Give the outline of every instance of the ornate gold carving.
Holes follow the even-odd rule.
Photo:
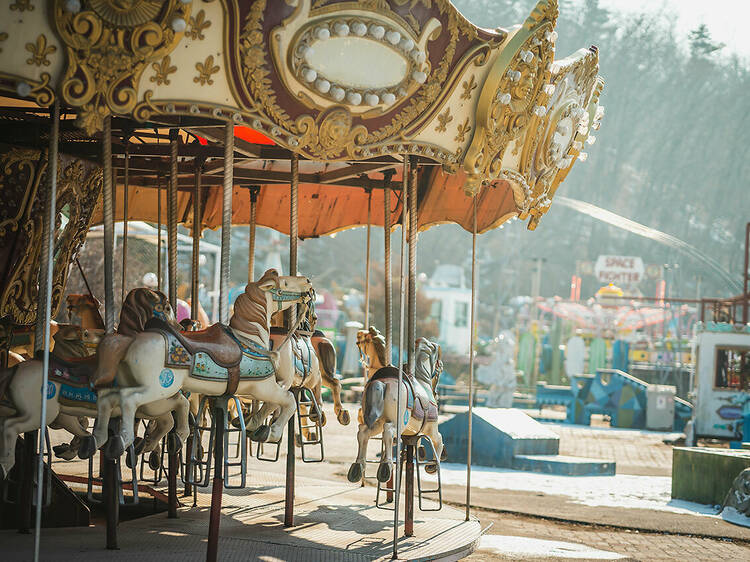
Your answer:
[[[536,130],[544,121],[549,95],[544,88],[551,76],[550,66],[554,58],[554,42],[551,36],[557,18],[557,0],[540,0],[532,14],[497,58],[480,94],[474,138],[466,154],[464,165],[467,174],[466,191],[468,195],[476,195],[482,183],[498,178],[503,168],[503,161],[507,147],[514,143],[513,154],[517,154],[524,146],[526,138],[536,139]],[[529,194],[524,194],[523,201]]]
[[[442,114],[438,115],[438,124],[435,128],[435,132],[445,132],[447,129],[447,125],[453,120],[453,116],[449,113],[451,113],[450,105]]]
[[[7,40],[9,36],[8,33],[4,32],[0,32],[0,42],[3,42]],[[0,53],[2,52],[2,48],[0,48]]]
[[[186,33],[192,40],[201,40],[206,39],[202,32],[206,29],[211,26],[211,22],[205,20],[205,11],[201,9],[195,17],[191,16],[190,19],[190,29]]]
[[[30,42],[25,45],[26,50],[30,52],[32,56],[26,61],[28,65],[43,66],[49,66],[51,63],[47,57],[57,51],[57,47],[53,45],[48,46],[46,37],[44,34],[40,34],[35,42]]]
[[[0,157],[0,243],[4,266],[3,291],[0,295],[0,317],[8,316],[16,324],[32,324],[36,318],[38,276],[41,245],[44,189],[39,188],[47,183],[47,155],[38,151],[14,148],[9,148]],[[101,189],[101,172],[98,167],[62,157],[58,173],[57,221],[55,227],[55,262],[53,274],[52,307],[54,316],[58,309],[72,256],[79,250],[87,232],[95,204]],[[61,226],[60,217],[63,210],[68,220],[65,226]]]
[[[477,88],[477,84],[474,76],[472,73],[469,80],[464,80],[462,83],[463,92],[460,96],[460,99],[465,100],[470,100],[473,90]]]
[[[31,2],[31,0],[14,0],[13,4],[10,5],[10,9],[13,11],[17,11],[22,12],[27,11],[33,11],[35,8]]]
[[[11,93],[17,96],[17,87],[18,83],[23,82],[27,83],[31,88],[29,95],[26,97],[33,99],[39,106],[48,107],[54,99],[55,94],[49,84],[51,78],[50,74],[46,72],[42,72],[38,80],[22,76],[0,72],[0,89]]]
[[[101,129],[104,116],[112,113],[129,114],[134,108],[138,97],[137,86],[143,70],[147,64],[160,60],[174,49],[183,35],[173,29],[183,27],[190,14],[190,4],[175,0],[93,0],[88,3],[91,9],[74,14],[64,9],[65,0],[55,0],[54,21],[59,35],[65,46],[68,65],[61,85],[62,100],[79,110],[78,124],[90,135]]]
[[[150,77],[150,81],[154,82],[158,85],[163,85],[161,84],[169,85],[170,81],[168,75],[177,71],[177,67],[171,65],[171,59],[169,55],[167,55],[158,63],[155,62],[151,65],[155,72],[155,75]]]
[[[193,82],[198,83],[202,86],[207,84],[211,85],[215,82],[209,77],[219,71],[220,67],[218,65],[214,65],[214,60],[213,55],[209,55],[203,63],[199,62],[194,65],[199,74],[193,78]]]
[[[454,139],[457,143],[461,143],[465,142],[467,136],[472,129],[469,118],[467,117],[463,124],[459,124],[457,128],[457,133]]]

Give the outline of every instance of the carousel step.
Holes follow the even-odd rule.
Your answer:
[[[616,466],[615,462],[581,457],[576,457],[561,455],[515,455],[511,464],[513,469],[534,472],[558,475],[575,476],[614,475]]]

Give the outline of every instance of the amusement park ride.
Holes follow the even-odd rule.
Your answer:
[[[35,528],[34,557],[39,558],[41,517],[54,511],[52,494],[45,492],[54,473],[44,466],[46,425],[70,427],[81,440],[80,457],[100,456],[108,549],[118,548],[119,456],[134,468],[139,453],[152,449],[167,431],[169,518],[178,516],[177,479],[181,472],[187,489],[208,486],[213,471],[207,560],[218,559],[222,489],[245,485],[247,436],[277,455],[286,425],[287,446],[284,526],[295,526],[295,433],[303,446],[323,446],[319,389],[303,390],[310,366],[300,357],[312,352],[307,343],[292,354],[292,343],[307,335],[314,339],[313,284],[297,272],[297,241],[359,225],[401,226],[399,364],[374,372],[366,390],[360,434],[384,431],[384,444],[394,440],[395,463],[406,466],[403,491],[401,472],[385,460],[377,478],[382,484],[393,472],[393,554],[398,556],[401,494],[405,502],[405,536],[414,534],[415,439],[427,433],[439,455],[423,467],[439,475],[440,437],[434,428],[434,381],[440,372],[439,349],[416,334],[416,233],[433,225],[454,221],[476,236],[517,215],[535,229],[592,132],[604,116],[597,102],[602,88],[596,46],[555,61],[557,0],[540,0],[522,25],[491,30],[474,27],[446,0],[275,0],[145,0],[122,2],[107,0],[26,0],[6,4],[0,43],[1,200],[0,210],[0,317],[4,320],[3,361],[8,362],[19,335],[33,330],[34,354],[0,375],[1,463],[7,486],[17,485],[16,503],[2,508],[17,511],[19,529]],[[60,307],[68,273],[91,225],[104,224],[104,332],[94,355],[72,359],[52,350],[50,322]],[[127,265],[127,221],[162,223],[161,207],[167,208],[168,295],[146,290],[124,298],[118,327],[115,323],[114,221],[124,221],[123,279]],[[222,227],[219,324],[185,332],[173,319],[177,296],[177,225],[183,223],[193,230],[192,320],[198,320],[198,260],[202,229]],[[252,279],[256,225],[268,226],[290,236],[289,276],[269,271],[257,280]],[[230,229],[237,224],[250,225],[248,285],[229,314]],[[241,396],[255,403],[247,428],[239,415],[240,462],[230,461],[228,407]],[[470,457],[469,446],[464,541],[424,554],[432,558],[470,552],[476,544],[479,524],[470,517]],[[390,235],[385,234],[385,357],[392,357],[392,289]],[[271,346],[272,314],[285,312],[284,329]],[[157,420],[143,440],[136,440],[136,419]],[[68,422],[80,415],[95,418],[93,434]],[[22,455],[14,455],[17,434],[25,433]],[[239,467],[239,484],[228,472]],[[424,544],[441,542],[427,535]]]

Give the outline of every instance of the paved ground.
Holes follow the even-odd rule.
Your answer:
[[[474,488],[472,493],[475,514],[484,526],[493,523],[489,533],[495,536],[524,537],[579,544],[631,558],[644,560],[680,558],[703,560],[726,559],[750,559],[750,529],[734,526],[718,518],[636,509],[592,507],[575,503],[568,497],[531,492],[479,489]],[[665,477],[671,475],[671,447],[663,442],[667,434],[552,424],[550,428],[561,436],[560,454],[616,460],[618,474]],[[327,407],[329,423],[324,433],[327,462],[316,464],[297,463],[297,473],[300,477],[342,481],[356,454],[356,425],[341,427]],[[460,486],[445,486],[444,498],[457,508],[463,504],[466,490]],[[518,552],[506,557],[488,548],[475,553],[470,560],[516,559],[522,557]],[[81,461],[56,464],[56,470],[71,473],[82,473],[85,468]],[[562,548],[555,551],[554,556],[582,558]],[[370,458],[380,446],[380,441],[372,441]],[[357,405],[348,405],[352,418],[356,420]],[[375,495],[374,485],[370,484],[364,491]],[[263,470],[269,470],[270,465],[262,462]],[[374,473],[375,465],[368,469]],[[282,451],[280,462],[285,458]]]

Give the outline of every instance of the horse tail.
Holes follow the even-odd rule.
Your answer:
[[[386,385],[383,381],[377,380],[368,383],[365,388],[365,393],[363,403],[363,419],[365,424],[371,429],[374,427],[375,423],[383,414]]]
[[[322,338],[316,343],[315,348],[316,354],[320,362],[322,378],[329,382],[336,382],[335,376],[336,364],[337,361],[335,349],[332,343],[328,339]]]
[[[101,340],[97,348],[97,366],[94,374],[91,380],[91,385],[96,389],[108,386],[113,382],[117,372],[117,368],[134,339],[133,337],[120,334],[107,334]]]

